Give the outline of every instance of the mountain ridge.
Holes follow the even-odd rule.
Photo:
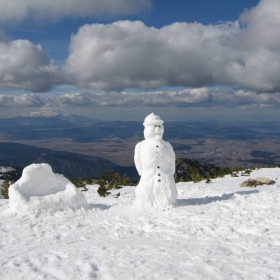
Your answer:
[[[137,170],[133,167],[123,167],[103,158],[87,156],[68,152],[54,151],[48,149],[35,147],[16,143],[0,143],[0,166],[17,166],[23,168],[33,163],[47,163],[51,165],[55,173],[60,173],[67,177],[97,177],[106,170],[114,171],[120,173],[121,175],[125,174],[134,179],[138,178]]]

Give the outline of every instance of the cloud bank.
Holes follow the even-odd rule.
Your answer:
[[[0,107],[43,107],[45,103],[45,100],[33,93],[29,94],[22,94],[24,95],[15,96],[7,94],[0,94]]]
[[[106,107],[113,106],[135,108],[139,108],[147,106],[152,107],[214,107],[251,108],[274,107],[280,107],[280,93],[265,93],[259,94],[255,92],[246,90],[236,90],[226,87],[212,89],[204,88],[187,89],[178,91],[160,91],[151,93],[149,92],[136,93],[122,92],[103,92],[97,93],[83,92],[79,93],[63,94],[57,97],[47,97],[37,94],[26,94],[15,96],[4,94],[0,95],[0,107],[43,107],[47,108],[56,107],[70,108],[77,107]]]
[[[27,19],[33,19],[41,21],[46,20],[53,20],[57,21],[69,17],[89,17],[112,16],[133,14],[142,10],[150,8],[150,0],[98,0],[39,0],[14,0],[10,1],[0,1],[0,22],[11,21],[21,21]]]

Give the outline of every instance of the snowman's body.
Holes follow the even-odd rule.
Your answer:
[[[145,137],[146,139],[136,145],[134,158],[136,167],[141,178],[140,182],[136,188],[136,199],[135,204],[140,208],[148,208],[152,207],[159,208],[164,208],[175,203],[177,198],[177,191],[173,176],[175,172],[175,154],[170,143],[166,142],[159,137]],[[162,130],[161,137],[163,133],[163,127],[161,124]]]

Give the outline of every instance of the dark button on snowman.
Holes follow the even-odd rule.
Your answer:
[[[152,113],[146,117],[143,124],[145,128],[144,133],[145,140],[136,144],[134,159],[136,168],[141,178],[135,192],[136,196],[135,205],[140,208],[149,208],[151,207],[163,209],[175,203],[177,198],[177,191],[173,176],[175,172],[175,154],[171,145],[163,140],[162,138],[164,130],[163,123],[159,116],[155,115]]]

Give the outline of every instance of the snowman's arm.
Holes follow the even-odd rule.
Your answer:
[[[142,165],[140,157],[140,152],[141,142],[137,144],[135,148],[134,160],[136,168],[140,176],[142,175]]]
[[[173,149],[170,143],[167,142],[167,147],[169,151],[170,158],[170,162],[169,167],[170,165],[170,171],[173,173],[171,174],[175,174],[176,166],[176,162],[175,164],[176,158],[176,157]]]

